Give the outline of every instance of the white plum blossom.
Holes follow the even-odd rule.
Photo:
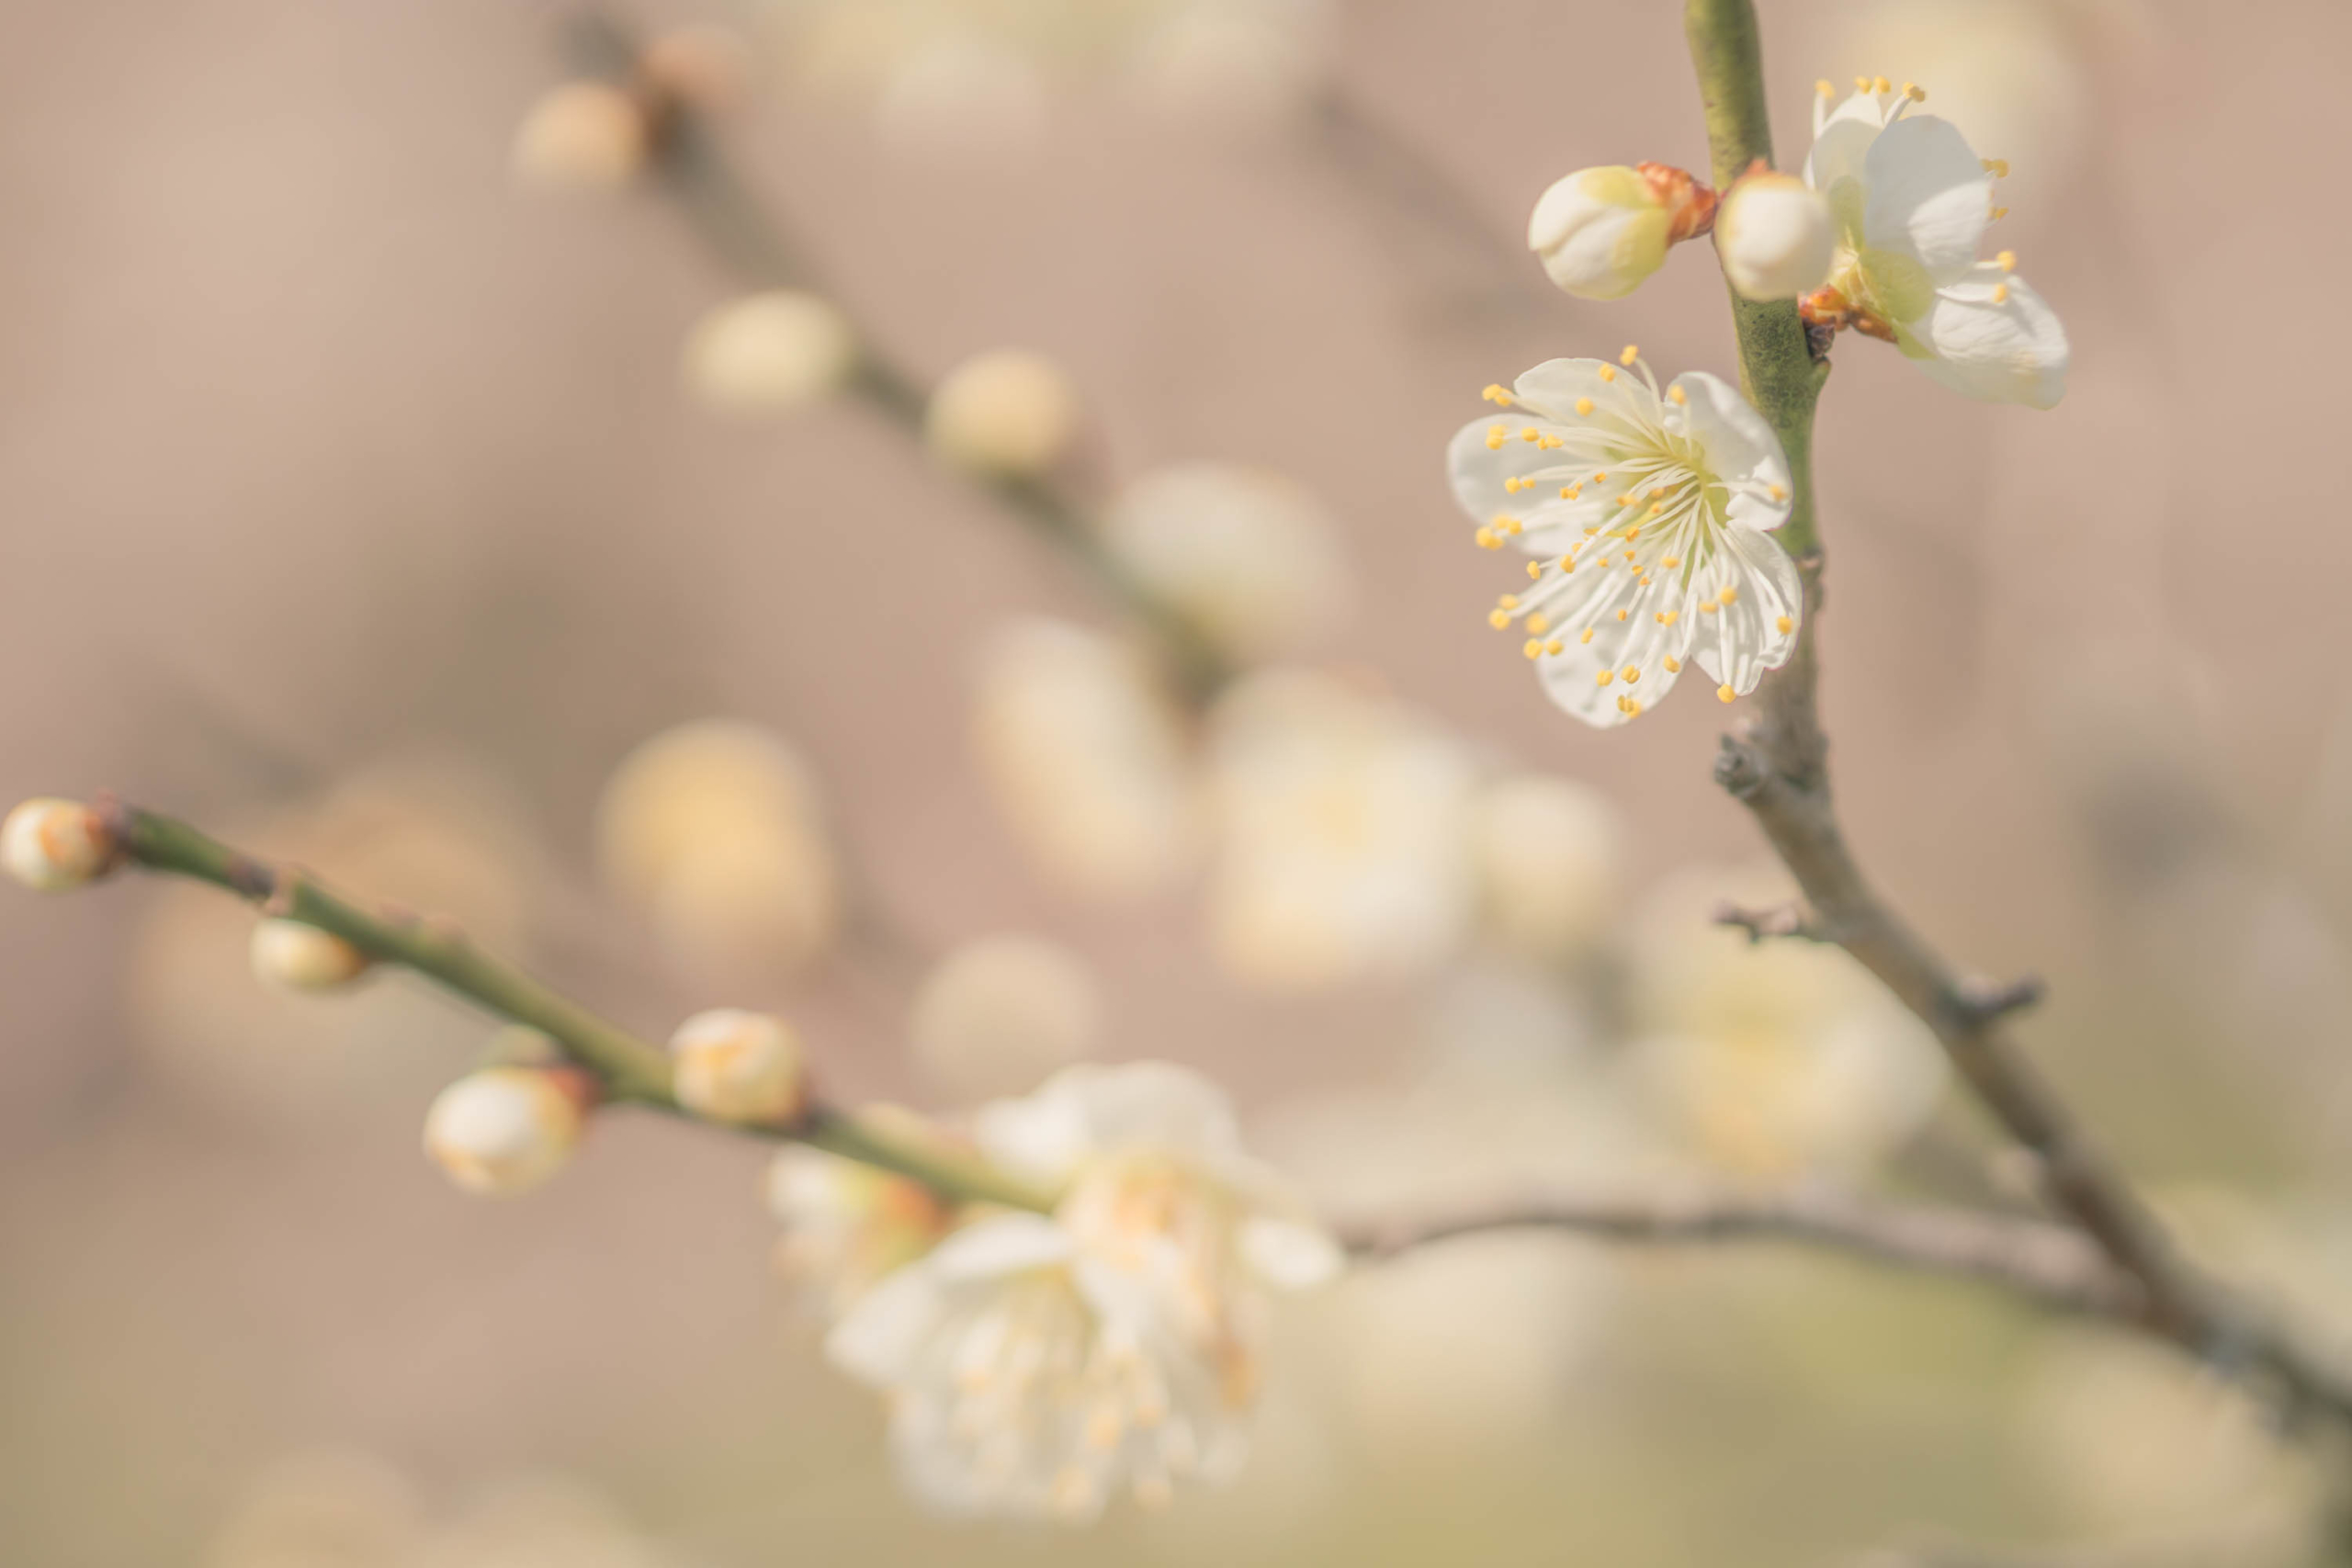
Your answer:
[[[1826,199],[1797,177],[1762,169],[1743,177],[1722,200],[1715,227],[1716,244],[1727,279],[1746,298],[1760,300],[1794,299],[1826,284],[1835,257],[1838,229]]]
[[[1630,347],[1616,364],[1591,359],[1554,359],[1485,394],[1507,412],[1465,426],[1450,444],[1449,464],[1455,498],[1478,523],[1477,543],[1491,549],[1511,542],[1532,556],[1526,590],[1502,595],[1488,619],[1498,629],[1520,624],[1547,694],[1570,715],[1604,728],[1630,721],[1665,696],[1689,661],[1697,661],[1725,703],[1747,693],[1794,652],[1804,604],[1798,570],[1771,532],[1788,520],[1792,504],[1791,475],[1774,432],[1732,387],[1706,372],[1687,372],[1663,389]]]
[[[1180,1481],[1228,1479],[1245,1456],[1271,1290],[1305,1288],[1337,1272],[1340,1254],[1275,1175],[1242,1153],[1231,1108],[1221,1091],[1194,1073],[1163,1063],[1069,1067],[1028,1097],[984,1106],[974,1125],[981,1150],[1004,1169],[1061,1194],[1054,1214],[986,1212],[922,1258],[879,1282],[834,1326],[826,1348],[838,1366],[888,1394],[893,1451],[907,1483],[925,1502],[948,1512],[1089,1520],[1122,1494],[1148,1507],[1167,1503]]]
[[[1907,83],[1898,91],[1883,77],[1858,79],[1856,91],[1833,107],[1830,85],[1820,83],[1815,108],[1815,141],[1805,165],[1805,182],[1827,199],[1839,231],[1829,283],[1804,302],[1808,320],[1834,326],[1850,326],[1893,342],[1939,383],[1976,399],[2047,409],[2060,401],[2070,357],[2067,337],[2054,312],[2015,271],[2016,254],[2004,249],[1991,261],[1978,259],[1984,231],[2007,210],[1995,204],[1995,186],[2007,165],[1979,157],[1957,128],[1937,116],[1910,112],[1927,95]]]

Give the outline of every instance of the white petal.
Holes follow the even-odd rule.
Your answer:
[[[1342,1269],[1345,1256],[1329,1233],[1315,1225],[1260,1216],[1244,1221],[1237,1239],[1243,1259],[1267,1283],[1284,1290],[1305,1290],[1329,1280]]]
[[[1778,502],[1762,496],[1735,495],[1727,511],[1733,518],[1750,528],[1778,528],[1790,513],[1792,481],[1781,445],[1768,423],[1730,384],[1706,372],[1689,372],[1676,378],[1674,385],[1682,388],[1688,400],[1681,411],[1681,426],[1702,445],[1708,468],[1725,479],[1779,488],[1783,496]]]
[[[1831,111],[1816,130],[1815,143],[1807,157],[1804,172],[1805,182],[1826,195],[1840,178],[1862,179],[1867,152],[1884,126],[1884,110],[1875,94],[1854,93]]]
[[[1144,1146],[1215,1156],[1238,1149],[1239,1138],[1230,1100],[1216,1084],[1192,1069],[1163,1062],[1147,1061],[1106,1066],[1086,1064],[1065,1070],[1057,1078],[1067,1080],[1082,1103],[1094,1145],[1101,1148]]]
[[[1918,262],[1938,286],[1953,283],[1973,266],[1991,208],[1992,179],[1957,128],[1938,117],[1914,114],[1889,126],[1869,148],[1865,161],[1864,241],[1869,246],[1906,255]]]
[[[1504,479],[1571,466],[1561,450],[1543,450],[1519,438],[1529,416],[1506,412],[1494,419],[1476,422],[1458,432],[1448,449],[1449,472],[1457,502],[1476,523],[1487,525],[1500,514],[1519,520],[1523,531],[1510,541],[1527,554],[1557,554],[1589,523],[1600,521],[1608,503],[1599,491],[1572,501],[1562,498],[1558,491],[1572,480],[1555,479],[1514,491],[1504,489]],[[1509,438],[1490,450],[1487,435],[1496,424],[1505,425]]]
[[[1637,716],[1621,705],[1620,698],[1632,697],[1646,711],[1662,700],[1675,684],[1680,671],[1665,667],[1668,656],[1680,664],[1691,633],[1692,614],[1679,614],[1674,626],[1661,626],[1655,617],[1661,610],[1682,609],[1684,595],[1674,581],[1657,581],[1645,590],[1624,570],[1604,571],[1597,563],[1577,570],[1599,574],[1599,592],[1589,592],[1577,602],[1580,615],[1559,622],[1553,634],[1562,644],[1562,652],[1542,656],[1536,662],[1544,691],[1561,709],[1596,728],[1615,728]],[[1625,682],[1622,672],[1629,666],[1640,671],[1635,682]],[[1589,626],[1595,635],[1589,644],[1579,635]]]
[[[1691,644],[1693,657],[1712,679],[1743,695],[1754,691],[1766,672],[1787,662],[1802,630],[1802,583],[1794,561],[1773,536],[1736,525],[1721,531],[1722,548],[1710,564],[1710,581],[1736,589],[1735,602],[1703,616]]]
[[[1542,363],[1518,377],[1512,391],[1518,402],[1545,420],[1571,426],[1596,423],[1602,428],[1630,430],[1636,427],[1634,420],[1643,392],[1638,382],[1600,360],[1590,358],[1556,358]],[[1578,400],[1591,399],[1596,410],[1589,419],[1577,413]]]
[[[1939,290],[1928,314],[1909,325],[1909,333],[1928,357],[1916,356],[1922,368],[1941,384],[1981,400],[2022,404],[2040,409],[2052,408],[2063,397],[2071,352],[2062,323],[2041,298],[2019,278],[1987,262],[1975,267],[1962,282]],[[1994,294],[2006,286],[2006,296],[1997,303]]]
[[[996,1278],[1065,1263],[1075,1250],[1075,1243],[1062,1228],[1044,1215],[1022,1213],[996,1215],[966,1227],[939,1245],[925,1261],[937,1282],[946,1285]]]
[[[979,1150],[988,1159],[1025,1179],[1056,1188],[1069,1180],[1080,1162],[1094,1151],[1085,1104],[1059,1074],[1029,1095],[989,1102],[974,1112],[973,1134]]]
[[[836,1366],[870,1385],[886,1388],[901,1384],[913,1376],[948,1310],[944,1291],[922,1259],[896,1270],[858,1298],[826,1337],[823,1352]]]

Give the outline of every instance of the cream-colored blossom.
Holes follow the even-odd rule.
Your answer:
[[[1475,773],[1460,743],[1417,715],[1322,671],[1283,669],[1252,674],[1221,695],[1210,721],[1216,848],[1205,899],[1213,951],[1234,973],[1253,982],[1283,987],[1314,987],[1356,978],[1408,975],[1444,958],[1464,935],[1476,905],[1467,810]]]
[[[1727,278],[1743,296],[1758,300],[1792,300],[1824,285],[1828,279],[1838,240],[1838,226],[1826,198],[1797,177],[1767,170],[1743,176],[1723,199],[1715,225],[1715,241]]]
[[[2063,397],[2071,354],[2064,327],[2041,297],[2016,273],[2016,254],[2005,249],[1990,261],[1978,259],[1987,226],[2007,213],[1996,193],[2004,164],[1979,157],[1955,125],[1935,115],[1911,112],[1927,94],[1908,83],[1899,90],[1882,77],[1858,79],[1856,91],[1833,107],[1834,90],[1822,82],[1815,107],[1815,141],[1805,165],[1805,181],[1826,198],[1838,226],[1838,243],[1826,288],[1805,301],[1809,319],[1860,329],[1888,339],[1939,383],[1979,400],[2051,408]]]
[[[1790,472],[1774,432],[1733,387],[1704,372],[1687,372],[1663,389],[1631,347],[1616,361],[1554,359],[1485,394],[1503,411],[1462,428],[1447,454],[1455,499],[1477,523],[1476,543],[1497,550],[1509,543],[1532,557],[1525,587],[1502,595],[1487,618],[1498,630],[1518,625],[1546,692],[1562,709],[1598,728],[1624,724],[1659,702],[1695,660],[1725,703],[1747,693],[1794,653],[1804,604],[1796,566],[1771,533],[1788,520],[1792,502]]]
[[[1490,780],[1480,787],[1474,805],[1473,840],[1486,921],[1502,944],[1523,957],[1551,964],[1571,959],[1592,944],[1616,917],[1628,858],[1623,816],[1604,795],[1573,779],[1522,773]]]
[[[986,1106],[975,1122],[982,1150],[1004,1169],[1062,1195],[1054,1216],[1004,1213],[980,1218],[865,1294],[827,1340],[837,1365],[890,1395],[892,1447],[906,1482],[927,1504],[950,1512],[1090,1519],[1118,1496],[1158,1506],[1184,1481],[1227,1479],[1242,1461],[1259,1378],[1269,1290],[1304,1287],[1330,1277],[1340,1261],[1331,1239],[1303,1220],[1286,1185],[1242,1153],[1229,1104],[1216,1088],[1186,1069],[1151,1063],[1069,1068],[1030,1097]]]
[[[683,1107],[697,1115],[725,1122],[774,1126],[790,1122],[806,1108],[808,1091],[806,1055],[797,1032],[783,1020],[769,1014],[718,1008],[697,1013],[678,1026],[670,1042],[675,1097]]]
[[[908,1178],[804,1145],[792,1145],[779,1151],[769,1167],[766,1190],[769,1208],[785,1231],[776,1253],[780,1269],[800,1285],[816,1314],[829,1321],[841,1315],[877,1281],[920,1258],[940,1240],[948,1226],[948,1212],[929,1189]]]
[[[1074,383],[1057,362],[1033,351],[1004,349],[978,355],[951,369],[933,392],[925,417],[925,435],[933,452],[954,466],[992,478],[1029,478],[1044,474],[1068,453],[1079,431],[1082,411]]]
[[[266,983],[293,991],[334,991],[352,984],[368,970],[371,960],[349,942],[305,922],[271,917],[256,922],[252,935],[250,956],[254,975]]]
[[[747,296],[714,308],[695,325],[684,352],[684,375],[689,388],[707,405],[721,412],[746,416],[791,412],[819,401],[838,389],[855,367],[858,347],[854,331],[840,309],[820,296],[797,290],[771,290]]]
[[[109,870],[117,858],[117,847],[96,812],[81,802],[44,797],[28,800],[14,807],[0,825],[0,864],[18,884],[40,892],[63,891],[87,885]]]
[[[426,1116],[424,1139],[426,1152],[460,1188],[486,1195],[512,1195],[539,1186],[569,1161],[585,1124],[585,1092],[576,1072],[518,1066],[501,1066],[480,1069],[452,1083],[435,1100]]]
[[[1586,168],[1561,178],[1545,190],[1531,213],[1527,240],[1554,282],[1567,294],[1597,300],[1616,299],[1629,294],[1661,265],[1671,244],[1702,231],[1713,214],[1713,196],[1684,172],[1661,164]]]
[[[1329,631],[1346,610],[1351,587],[1331,518],[1309,491],[1279,473],[1219,462],[1185,462],[1148,471],[1117,497],[1104,520],[1104,537],[1111,549],[1134,576],[1182,613],[1232,658],[1244,663],[1295,650]]]
[[[914,998],[910,1023],[913,1050],[922,1066],[940,1081],[967,1095],[1022,1092],[1092,1051],[1099,1032],[1102,1007],[1098,986],[1084,963],[1061,944],[1026,935],[1002,934],[969,942],[952,951],[925,976]]]
[[[995,802],[1020,840],[1048,875],[1075,891],[1095,897],[1132,897],[1164,887],[1191,864],[1199,844],[1199,808],[1182,722],[1147,659],[1131,646],[1098,632],[1058,621],[1034,619],[1010,625],[994,637],[978,660],[973,743]]]

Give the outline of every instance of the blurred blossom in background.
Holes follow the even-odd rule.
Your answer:
[[[1709,773],[1721,712],[1679,704],[1613,737],[1566,722],[1485,626],[1492,562],[1464,545],[1440,456],[1478,387],[1551,355],[1616,353],[1729,374],[1729,313],[1703,245],[1606,309],[1557,295],[1520,244],[1529,204],[1575,166],[1705,157],[1676,8],[1574,0],[650,0],[624,13],[652,51],[633,86],[582,80],[555,8],[201,0],[177,6],[7,9],[5,528],[0,594],[7,799],[115,788],[349,888],[442,918],[651,1040],[714,1007],[782,1016],[828,1094],[944,1117],[938,1138],[1074,1063],[1181,1062],[1232,1090],[1251,1147],[1341,1221],[1567,1189],[1603,1195],[1693,1185],[2017,1204],[2021,1191],[1916,1023],[1832,948],[1748,939],[1712,917],[1788,896]],[[1911,1542],[2161,1551],[2245,1568],[2308,1562],[2323,1481],[2228,1385],[2159,1351],[1959,1285],[1758,1246],[1637,1250],[1553,1235],[1487,1235],[1357,1270],[1272,1318],[1250,1463],[1232,1487],[1071,1534],[940,1523],[892,1480],[882,1408],[821,1358],[822,1324],[936,1240],[949,1218],[922,1189],[836,1159],[625,1114],[594,1120],[571,1165],[516,1201],[470,1202],[419,1156],[425,1107],[511,1037],[399,974],[304,995],[256,976],[253,913],[205,889],[130,881],[69,902],[0,896],[0,1537],[10,1562],[273,1568],[742,1568],[780,1562],[1841,1568]],[[2074,378],[2050,414],[1957,404],[1877,345],[1840,340],[1815,453],[1833,565],[1824,699],[1852,837],[1907,914],[1984,975],[2047,977],[2030,1048],[2202,1257],[2352,1350],[2352,1091],[2339,1048],[2352,996],[2352,725],[2326,639],[2352,558],[2311,463],[2210,456],[2324,453],[2352,332],[2333,281],[2346,226],[2304,154],[2352,44],[2352,14],[2319,0],[1758,0],[1784,164],[1821,78],[1915,79],[2007,175],[1998,234],[2068,321]],[[658,186],[659,88],[697,110],[812,267],[787,288],[701,251]],[[1201,704],[1070,557],[1105,561],[1238,672]],[[860,400],[885,358],[942,391],[894,430]],[[1083,528],[1049,545],[1005,507],[1040,484],[1082,502]],[[2182,224],[2215,199],[2270,221],[2253,284],[2244,223]]]

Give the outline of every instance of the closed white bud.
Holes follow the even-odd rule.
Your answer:
[[[1756,300],[1792,300],[1823,286],[1829,278],[1837,238],[1837,224],[1826,200],[1794,175],[1767,171],[1744,176],[1724,197],[1716,219],[1715,239],[1727,278],[1741,295]]]
[[[550,189],[586,190],[612,189],[627,184],[639,173],[648,159],[648,130],[643,111],[628,93],[604,82],[582,81],[564,84],[548,92],[533,106],[518,130],[511,156],[514,175],[525,184]]]
[[[954,1089],[978,1097],[1025,1091],[1091,1050],[1099,1025],[1100,1003],[1093,979],[1080,960],[1060,945],[1030,936],[1001,935],[969,942],[952,953],[927,976],[914,999],[910,1027],[916,1055],[928,1070]]]
[[[777,290],[751,295],[713,309],[697,323],[684,348],[684,373],[689,389],[705,404],[722,412],[751,415],[794,411],[814,403],[838,389],[855,365],[857,350],[854,330],[841,310],[823,298],[801,291]]]
[[[1554,282],[1570,295],[1603,301],[1625,297],[1659,267],[1671,243],[1704,231],[1713,211],[1714,194],[1682,170],[1647,162],[1638,166],[1604,166],[1580,170],[1557,181],[1541,196],[1531,215],[1527,240]]]
[[[95,810],[82,803],[54,798],[35,798],[16,806],[0,827],[0,856],[9,875],[23,886],[40,891],[62,891],[85,886],[107,873],[116,862],[118,846]]]
[[[722,1009],[704,1011],[686,1020],[673,1035],[670,1047],[673,1059],[673,1091],[680,1104],[695,1114],[718,1122],[748,1124],[777,1124],[794,1120],[807,1105],[808,1087],[805,1055],[797,1032],[780,1018],[751,1011]]]
[[[1053,467],[1068,452],[1080,426],[1078,394],[1065,372],[1052,360],[1029,351],[997,350],[973,357],[951,371],[933,394],[927,414],[926,435],[935,454],[956,466],[984,474],[1003,477],[1034,477]]]
[[[269,918],[255,924],[249,952],[254,975],[264,982],[288,990],[309,992],[334,990],[353,983],[368,970],[371,962],[355,944],[312,925],[293,919]]]
[[[578,1144],[585,1122],[585,1099],[576,1072],[500,1066],[478,1070],[452,1083],[435,1099],[426,1116],[424,1142],[426,1153],[462,1189],[487,1195],[513,1195],[537,1186],[561,1168]]]

